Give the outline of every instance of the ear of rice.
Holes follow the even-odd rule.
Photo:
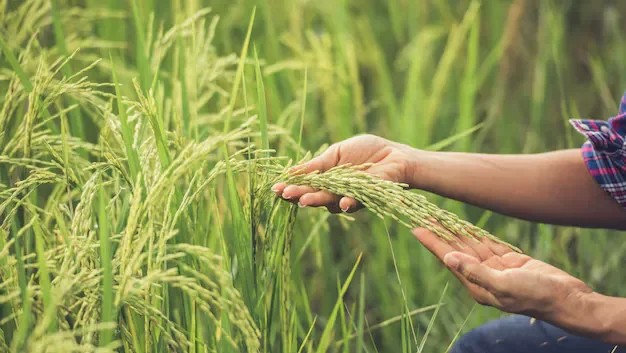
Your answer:
[[[522,252],[518,248],[498,238],[487,231],[461,219],[456,215],[448,211],[441,209],[427,200],[425,196],[407,190],[408,185],[384,180],[366,172],[373,164],[354,165],[346,164],[331,169],[323,173],[315,172],[303,174],[295,170],[274,168],[276,175],[272,182],[282,181],[291,185],[305,185],[337,194],[352,197],[361,203],[380,218],[389,217],[411,229],[419,227],[426,228],[441,238],[451,241],[457,241],[457,235],[466,236],[477,241],[484,237],[505,245],[517,252]]]

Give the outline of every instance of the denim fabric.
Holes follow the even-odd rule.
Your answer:
[[[527,316],[511,316],[490,322],[471,331],[457,341],[449,353],[619,353],[626,353],[626,347],[618,347],[614,345],[572,335],[561,329],[541,321],[533,321]]]

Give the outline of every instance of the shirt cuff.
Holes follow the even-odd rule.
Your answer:
[[[626,209],[626,146],[624,146],[624,135],[623,130],[620,125],[612,123],[617,117],[608,121],[588,120],[569,120],[574,128],[589,140],[583,144],[581,149],[583,158],[590,174],[602,188],[621,205]],[[625,117],[620,117],[619,123],[623,122]]]

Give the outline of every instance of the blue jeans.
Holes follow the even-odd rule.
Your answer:
[[[449,353],[585,353],[626,353],[626,347],[618,347],[614,345],[572,335],[561,329],[544,322],[538,321],[531,322],[530,317],[520,316],[511,316],[490,322],[471,331],[457,341]]]

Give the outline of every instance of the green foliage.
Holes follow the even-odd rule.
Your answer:
[[[578,146],[583,140],[565,127],[568,117],[607,117],[615,113],[617,100],[626,82],[622,17],[626,4],[609,1],[578,2],[532,1],[419,1],[210,1],[171,1],[137,0],[128,1],[0,0],[0,352],[388,352],[443,352],[463,332],[501,314],[488,308],[477,307],[436,259],[415,241],[406,228],[434,213],[451,228],[469,225],[440,210],[445,208],[536,257],[564,268],[606,294],[624,295],[626,288],[620,271],[625,265],[626,246],[613,232],[538,225],[511,219],[429,195],[430,205],[417,192],[404,210],[396,202],[405,191],[391,185],[385,194],[376,189],[358,189],[359,175],[349,174],[347,184],[329,174],[325,179],[314,175],[303,181],[339,191],[359,190],[373,199],[371,209],[390,218],[385,222],[372,213],[332,216],[319,210],[301,209],[276,199],[268,187],[293,162],[279,156],[308,159],[324,146],[357,133],[373,133],[426,149],[503,153],[531,153]]]

